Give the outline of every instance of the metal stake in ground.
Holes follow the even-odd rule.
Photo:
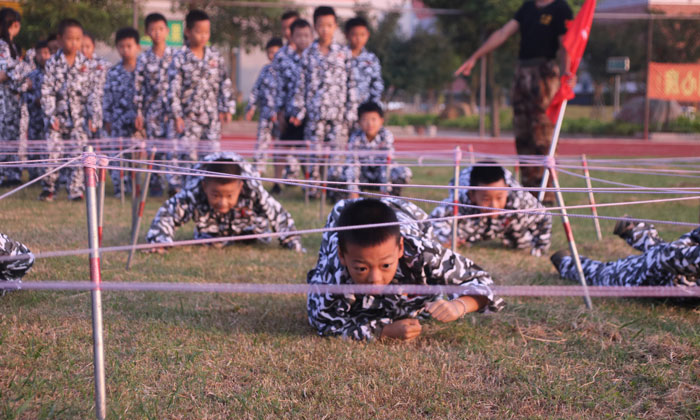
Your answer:
[[[132,234],[131,241],[132,248],[129,252],[126,264],[126,270],[129,270],[138,239],[140,228],[142,218],[148,193],[149,185],[152,172],[153,164],[156,152],[156,147],[154,146],[151,150],[149,161],[148,170],[145,175],[141,189],[140,200]]]
[[[592,189],[592,185],[590,177],[590,174],[587,163],[586,155],[582,153],[582,165],[588,191],[589,204],[591,205],[591,211],[594,218],[594,224],[598,241],[602,241],[602,236],[600,224],[598,216],[594,194]]]
[[[327,195],[327,191],[326,189],[327,185],[326,180],[327,182],[328,171],[330,163],[329,154],[329,150],[326,146],[324,149],[323,155],[321,159],[323,163],[318,167],[321,172],[322,183],[322,187],[320,193],[319,219],[323,220],[324,216],[325,208],[325,203]]]
[[[470,156],[470,161],[472,166],[475,165],[476,161],[474,151],[473,145],[469,143],[468,148],[468,152]]]
[[[309,170],[309,154],[306,157],[306,163],[303,167],[304,177],[307,182],[304,187],[304,193],[305,205],[308,206],[309,202],[309,195],[310,191],[309,190],[310,186],[309,181],[310,177]],[[307,140],[305,143],[308,152],[312,151],[311,150],[311,143]],[[305,160],[302,158],[302,162]]]
[[[453,214],[454,218],[452,221],[452,249],[455,253],[457,250],[457,239],[458,221],[457,217],[459,214],[459,186],[460,164],[462,156],[460,147],[456,145],[455,150],[455,164],[454,175],[453,206]],[[471,155],[473,160],[473,148]]]
[[[568,101],[564,100],[561,105],[555,127],[553,131],[553,136],[548,155],[547,155],[549,159],[554,159],[556,151],[558,145],[559,137],[564,116]],[[538,201],[542,202],[545,194],[545,190],[548,184],[550,174],[548,170],[544,171],[538,198]]]
[[[93,334],[95,393],[95,406],[97,420],[103,420],[106,416],[106,399],[104,365],[103,338],[102,308],[100,284],[101,278],[97,214],[96,169],[95,171],[96,160],[92,146],[88,146],[84,155],[84,168],[86,191],[86,203],[89,247],[91,251],[90,258],[90,274],[91,282],[97,286],[91,291],[92,303],[92,312]]]
[[[119,146],[120,170],[119,174],[120,192],[120,202],[123,208],[125,200],[125,182],[124,175],[125,177],[124,168],[125,164],[124,163],[124,154],[122,153],[123,147],[123,139],[119,137]]]
[[[582,267],[571,227],[558,180],[554,165],[550,165],[548,168],[552,178],[553,185],[555,190],[555,194],[558,205],[561,209],[562,219],[564,229],[572,257],[577,269],[578,276],[584,292],[584,301],[588,309],[592,309],[592,303],[589,295],[585,277]]]
[[[98,209],[98,238],[99,246],[103,245],[102,244],[103,234],[104,209],[105,195],[106,173],[106,168],[99,168],[99,186]]]

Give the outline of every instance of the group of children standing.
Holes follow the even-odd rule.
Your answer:
[[[136,29],[128,27],[116,31],[115,43],[122,61],[112,66],[94,55],[94,40],[76,19],[65,19],[59,24],[56,40],[60,48],[53,53],[47,41],[38,42],[31,55],[33,63],[21,60],[13,40],[20,29],[20,14],[7,7],[0,12],[0,27],[2,34],[0,45],[0,103],[3,108],[3,120],[0,129],[1,139],[16,142],[20,139],[21,115],[26,106],[26,139],[31,140],[46,140],[46,149],[28,154],[31,159],[40,156],[55,161],[79,154],[89,139],[139,137],[164,140],[157,158],[190,161],[219,149],[222,121],[229,121],[236,108],[230,80],[227,76],[222,56],[215,48],[208,46],[211,31],[209,16],[201,10],[192,10],[187,14],[185,33],[188,44],[177,51],[166,46],[168,27],[165,17],[157,13],[148,15],[145,22],[146,31],[153,43],[153,48],[140,55],[140,36]],[[61,176],[65,176],[69,200],[81,200],[84,191],[82,171],[79,165],[62,172],[53,172],[42,180],[41,200],[52,201]],[[20,183],[21,168],[5,168],[0,175],[0,186]],[[168,178],[169,189],[174,192],[182,188],[182,179],[174,176]],[[161,178],[152,177],[152,192],[156,195],[162,194]],[[117,171],[111,171],[116,195],[120,193]],[[17,156],[4,153],[3,160],[18,161]],[[38,176],[35,170],[29,176]]]

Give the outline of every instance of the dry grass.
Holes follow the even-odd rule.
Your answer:
[[[507,310],[495,315],[471,315],[453,324],[426,323],[423,336],[412,343],[384,342],[366,344],[316,337],[306,320],[303,296],[198,294],[104,293],[104,307],[108,409],[110,418],[398,418],[587,418],[695,418],[700,417],[700,309],[658,300],[595,299],[595,311],[587,312],[579,299],[509,298]],[[92,348],[89,294],[84,292],[17,292],[0,299],[0,418],[90,418],[93,414]],[[308,254],[300,256],[273,245],[234,246],[222,250],[199,247],[174,249],[165,255],[139,255],[131,272],[124,271],[125,253],[103,255],[103,278],[116,281],[301,282],[315,262],[319,236],[304,237]],[[35,189],[0,202],[1,230],[27,243],[35,251],[86,247],[84,204],[62,201],[49,204],[35,201]],[[492,272],[499,284],[561,284],[548,260],[489,245],[462,249],[464,253]],[[596,242],[590,220],[575,219],[573,223],[582,254],[603,259],[622,257],[632,251],[611,233],[614,222],[602,221],[605,241]],[[25,280],[86,279],[88,274],[86,257],[39,260]],[[697,201],[654,206],[602,209],[601,215],[630,215],[697,222]],[[121,208],[117,199],[107,198],[105,245],[127,243],[129,207]],[[317,203],[306,208],[297,191],[290,191],[282,199],[302,228],[321,226]],[[621,181],[661,186],[681,186],[683,181],[669,178],[596,174]],[[446,183],[450,170],[417,168],[417,182]],[[562,230],[557,222],[553,251],[565,246]],[[646,198],[641,196],[598,196],[600,202]],[[688,229],[663,226],[661,232],[669,239]],[[417,196],[442,199],[440,191],[412,191]],[[154,200],[147,205],[147,218],[152,217],[159,203]],[[584,203],[585,196],[566,194],[570,203]],[[564,185],[582,186],[577,179],[561,177]],[[183,239],[192,234],[189,226],[177,234]]]

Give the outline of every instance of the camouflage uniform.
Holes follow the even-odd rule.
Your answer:
[[[397,196],[401,194],[401,189],[399,185],[410,183],[412,175],[410,168],[403,166],[389,166],[390,159],[394,151],[394,136],[386,127],[382,127],[373,140],[368,140],[364,132],[360,130],[354,132],[349,139],[347,160],[348,166],[344,167],[334,165],[330,167],[328,181],[387,184],[390,180],[391,187],[383,186],[379,187],[379,191]],[[338,188],[347,188],[351,191],[358,192],[362,189],[368,189],[367,185],[360,188],[356,183],[348,186],[338,186]],[[341,197],[340,193],[329,191],[330,198]],[[386,176],[389,171],[389,177]]]
[[[520,64],[516,66],[512,97],[513,107],[513,126],[516,142],[516,150],[519,155],[537,155],[544,156],[549,153],[553,131],[553,125],[546,112],[554,96],[559,88],[559,68],[555,60],[548,60],[536,65],[526,65]],[[522,182],[525,187],[540,187],[545,168],[524,165],[529,162],[523,161],[521,168]],[[554,201],[554,192],[546,192],[544,201]],[[532,195],[539,195],[535,190]]]
[[[62,51],[60,50],[46,62],[44,80],[41,91],[41,104],[47,120],[48,134],[48,158],[57,159],[64,157],[74,157],[81,153],[83,148],[87,143],[88,136],[86,132],[88,115],[90,116],[93,126],[100,126],[100,122],[95,119],[102,117],[101,104],[98,100],[99,95],[94,88],[96,82],[94,75],[91,71],[90,62],[81,52],[77,52],[73,65],[69,66]],[[73,199],[82,197],[84,188],[83,169],[79,164],[69,170],[69,177],[70,182],[68,188],[69,198]],[[58,174],[54,173],[44,178],[42,185],[45,193],[55,193]],[[51,126],[52,120],[58,120],[60,129],[54,130]],[[64,144],[64,140],[68,142],[68,148]]]
[[[587,283],[594,286],[672,286],[676,285],[693,286],[698,286],[700,271],[700,227],[681,236],[678,240],[668,243],[662,240],[653,225],[648,225],[641,222],[635,224],[632,229],[625,230],[618,235],[630,245],[644,254],[634,255],[616,261],[602,262],[581,257],[581,263]],[[563,278],[579,282],[575,264],[570,256],[564,256],[557,268]]]
[[[145,238],[150,243],[173,243],[174,229],[192,219],[195,223],[194,239],[198,239],[277,232],[290,233],[279,237],[279,241],[282,246],[298,251],[302,250],[300,237],[296,234],[294,221],[289,212],[264,189],[260,181],[253,179],[245,179],[243,188],[238,199],[237,205],[227,214],[218,214],[210,207],[202,186],[203,177],[189,177],[184,188],[166,202],[158,211]],[[252,177],[257,175],[243,158],[232,152],[219,152],[204,157],[203,160],[210,161],[225,159],[240,165],[242,170],[242,176]],[[201,165],[196,165],[194,169],[199,169]],[[266,243],[270,240],[260,240]]]
[[[143,117],[147,139],[169,139],[173,135],[172,124],[168,111],[167,97],[169,88],[168,69],[172,62],[175,51],[171,47],[166,47],[162,57],[158,57],[151,48],[138,57],[135,73],[135,90],[134,101],[137,114]],[[159,150],[155,156],[155,160],[167,160],[175,158],[171,153],[165,152],[166,148],[173,149],[161,143]],[[153,173],[151,177],[150,186],[151,191],[159,191],[162,187],[160,174]],[[174,139],[167,142],[174,144]],[[166,175],[166,179],[170,179],[170,175]]]
[[[267,64],[262,69],[251,91],[246,109],[247,113],[254,105],[259,113],[259,122],[258,124],[256,150],[254,158],[256,163],[253,167],[263,174],[265,167],[265,162],[268,157],[265,152],[272,146],[273,138],[277,136],[278,127],[276,122],[271,121],[276,115],[277,104],[276,100],[278,78],[274,71],[273,64]],[[264,163],[258,164],[259,160]]]
[[[488,216],[459,219],[457,235],[459,240],[471,243],[495,239],[500,239],[505,246],[519,249],[530,248],[533,255],[540,256],[549,249],[551,242],[551,216],[540,213],[511,213],[498,215],[495,219]],[[509,190],[505,210],[532,210],[543,209],[542,205],[528,192],[521,190]],[[446,243],[452,238],[452,220],[433,221],[436,236],[441,243]],[[451,188],[448,199],[444,200],[444,204],[437,207],[431,212],[431,218],[439,218],[453,216],[453,208],[454,192]],[[459,185],[465,187],[470,185],[471,167],[461,170]],[[468,194],[469,189],[465,188],[459,191],[459,204],[474,205]],[[505,182],[508,187],[516,188],[521,187],[509,171],[505,169]],[[458,206],[459,215],[475,215],[480,213],[480,209]],[[454,186],[454,178],[448,185]]]
[[[370,101],[381,105],[381,99],[384,89],[384,83],[381,72],[381,65],[376,55],[364,49],[357,56],[351,58],[351,68],[352,76],[350,79],[352,83],[351,88],[356,91],[353,96],[354,102],[350,106],[351,118],[350,122],[356,124],[358,120],[357,111],[359,105]]]
[[[28,74],[28,78],[31,82],[31,88],[24,92],[22,96],[23,107],[27,110],[27,119],[26,128],[27,132],[26,137],[30,142],[27,151],[27,159],[32,160],[41,159],[40,151],[42,146],[32,142],[42,140],[46,140],[47,133],[46,118],[41,106],[41,91],[45,73],[45,69],[38,67]],[[41,173],[40,168],[29,168],[30,178],[37,178]]]
[[[300,120],[306,119],[304,138],[312,142],[312,150],[319,152],[325,144],[329,145],[332,150],[343,150],[346,145],[348,133],[348,121],[352,121],[351,105],[357,102],[354,98],[355,90],[350,88],[352,85],[351,54],[349,50],[335,43],[330,44],[328,55],[323,55],[319,48],[318,41],[314,41],[302,54],[298,80],[290,114]],[[312,154],[309,158],[312,163],[310,173],[312,178],[316,180],[320,178],[319,166],[312,164],[320,159]]]
[[[134,81],[135,73],[124,68],[123,61],[111,67],[108,71],[104,87],[103,107],[104,123],[110,125],[110,130],[108,134],[109,138],[132,138],[135,132],[134,122],[136,115],[136,111],[134,102],[135,88]],[[110,176],[112,180],[115,195],[120,194],[120,171],[116,170],[110,170]],[[125,180],[125,192],[130,190],[130,180],[127,176]],[[120,167],[120,162],[112,161],[109,166]]]
[[[0,162],[19,162],[20,158],[18,154],[19,149],[21,110],[21,91],[26,90],[25,79],[30,70],[30,66],[19,58],[12,58],[9,45],[4,41],[0,39],[0,71],[5,72],[10,79],[0,85],[0,139],[7,141],[0,150]],[[21,167],[0,169],[0,185],[5,182],[21,182]]]
[[[470,260],[447,249],[433,239],[431,223],[416,223],[427,219],[427,214],[415,205],[396,198],[382,198],[383,202],[393,208],[396,212],[404,242],[404,254],[399,261],[397,272],[391,284],[464,285],[464,293],[448,297],[454,299],[464,295],[475,294],[487,296],[489,302],[483,310],[498,311],[505,305],[502,299],[495,297],[490,287],[493,283],[489,274]],[[307,311],[310,323],[322,336],[338,336],[360,340],[371,340],[380,336],[382,328],[393,321],[405,318],[430,317],[423,310],[426,304],[440,298],[434,295],[360,295],[308,294]],[[351,276],[338,258],[337,232],[325,232],[322,238],[317,266],[308,273],[307,280],[308,284],[336,285],[353,283]],[[336,204],[327,220],[326,227],[334,227],[341,212],[352,200],[343,200]]]
[[[221,134],[221,124],[218,113],[236,114],[236,106],[229,77],[226,73],[223,57],[215,48],[205,46],[203,59],[197,58],[191,50],[185,46],[175,54],[168,70],[169,82],[168,99],[173,120],[181,117],[185,123],[184,133],[179,134],[179,143],[176,148],[181,160],[194,160],[207,153],[218,151]],[[170,181],[173,188],[179,188],[181,183],[180,178],[175,176]]]
[[[274,72],[277,76],[276,111],[285,115],[285,121],[279,121],[282,139],[288,139],[283,136],[295,128],[289,126],[288,119],[294,113],[293,102],[297,83],[301,69],[301,54],[298,54],[287,44],[280,49],[276,54],[272,62],[272,67]],[[287,158],[288,165],[284,168],[283,174],[283,178],[288,179],[297,179],[301,172],[298,159],[293,155],[288,155]],[[298,128],[302,133],[305,123],[302,123],[302,127]]]
[[[4,234],[0,232],[0,257],[27,255],[27,258],[8,261],[0,261],[0,281],[21,282],[21,279],[32,266],[34,262],[34,256],[26,246],[19,242],[14,241]],[[0,293],[0,295],[5,295],[4,288]]]
[[[104,59],[95,55],[92,59],[88,59],[89,64],[93,77],[93,86],[95,99],[98,103],[103,104],[106,85],[107,73],[111,66],[111,63]],[[103,110],[101,107],[96,109],[91,109],[91,113],[95,113],[97,115],[89,115],[89,120],[98,122],[96,127],[94,122],[92,127],[97,129],[95,132],[90,131],[87,125],[85,129],[90,139],[101,139],[109,135],[104,129],[103,125],[104,119]]]

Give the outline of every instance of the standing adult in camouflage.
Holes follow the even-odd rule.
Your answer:
[[[654,226],[641,222],[625,221],[617,222],[614,232],[631,246],[643,254],[634,255],[611,262],[603,262],[581,257],[581,263],[587,283],[593,286],[700,286],[700,227],[683,235],[677,240],[669,243],[662,240]],[[551,261],[563,278],[577,282],[579,281],[576,267],[568,251],[560,251],[551,256]]]
[[[519,31],[521,35],[518,62],[515,71],[512,95],[513,111],[513,125],[518,155],[547,155],[551,144],[553,129],[553,125],[545,113],[559,87],[559,78],[560,68],[568,69],[569,58],[565,48],[560,48],[562,38],[566,31],[566,21],[573,19],[573,13],[565,0],[529,0],[522,5],[513,18],[500,29],[492,34],[480,48],[468,58],[455,74],[469,75],[477,60],[499,47],[511,36]],[[540,187],[545,168],[522,165],[522,184],[526,187]],[[551,191],[545,194],[544,203],[554,203],[554,195]],[[556,56],[560,52],[561,64],[556,63]],[[533,195],[537,196],[538,191],[532,191]],[[571,83],[576,83],[572,76]]]
[[[20,257],[16,259],[5,261],[0,261],[0,281],[20,282],[21,279],[32,266],[34,262],[34,256],[28,248],[20,242],[14,241],[4,234],[0,232],[0,257]],[[4,295],[5,291],[4,288],[0,293],[0,295]]]
[[[48,122],[48,158],[57,159],[63,157],[74,157],[81,153],[88,140],[86,128],[91,131],[100,126],[100,122],[94,119],[102,115],[101,104],[93,87],[95,86],[94,73],[90,71],[90,62],[80,51],[83,33],[81,24],[73,19],[65,19],[59,26],[59,37],[62,47],[47,63],[44,81],[41,92],[41,103]],[[70,169],[69,174],[68,197],[72,200],[82,199],[84,187],[83,168],[78,165]],[[55,192],[58,172],[45,177],[42,183],[43,189],[39,199],[51,201]],[[68,142],[68,148],[64,143]]]
[[[187,14],[185,34],[189,43],[177,52],[168,71],[170,84],[168,95],[172,117],[179,140],[177,150],[183,160],[196,160],[200,157],[219,150],[222,122],[229,122],[236,111],[236,105],[233,95],[231,82],[226,72],[223,58],[216,48],[207,46],[211,33],[211,23],[208,15],[200,10],[192,10]],[[171,181],[177,189],[178,180],[174,176]]]

